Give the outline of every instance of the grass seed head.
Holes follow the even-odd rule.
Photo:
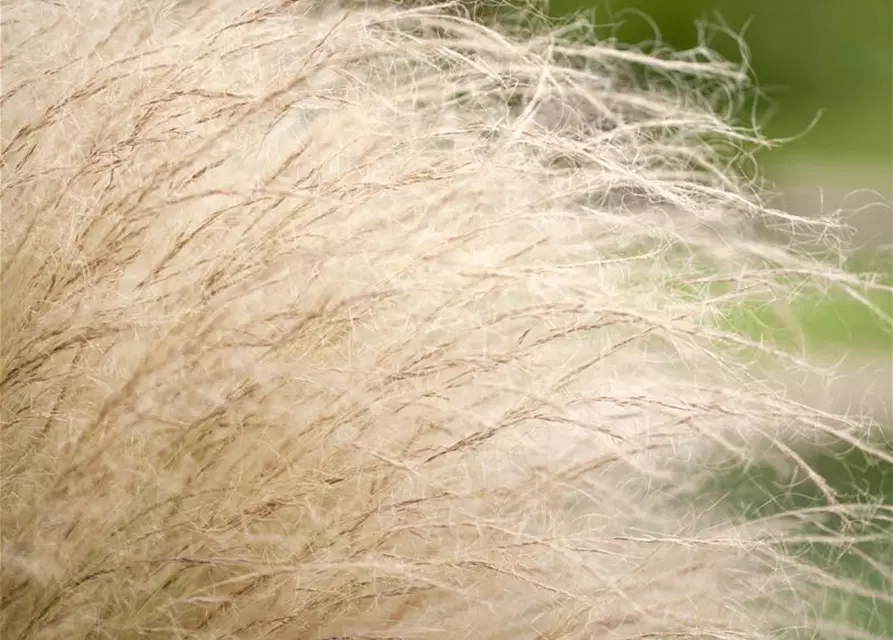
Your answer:
[[[2,608],[0,626],[9,640],[80,638],[759,638],[781,625],[810,628],[815,617],[790,588],[802,570],[772,544],[787,529],[778,522],[745,525],[672,501],[682,463],[718,446],[746,455],[746,443],[787,431],[830,429],[821,416],[757,385],[739,354],[784,355],[710,326],[718,304],[743,292],[786,297],[799,285],[849,277],[756,236],[754,222],[788,224],[820,238],[832,237],[833,220],[796,220],[763,207],[727,158],[746,159],[760,136],[731,122],[744,71],[694,54],[651,56],[558,34],[509,35],[444,8],[373,6],[344,9],[307,2],[240,0],[178,2],[9,0],[3,4],[2,179]],[[857,434],[858,418],[835,421],[835,429]],[[709,279],[735,284],[717,295]]]

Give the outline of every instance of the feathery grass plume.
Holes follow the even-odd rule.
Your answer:
[[[445,8],[336,7],[301,1],[12,0],[3,3],[2,182],[2,629],[4,639],[149,638],[401,638],[760,638],[781,629],[815,631],[823,621],[797,587],[821,583],[776,544],[790,529],[778,519],[749,525],[674,501],[672,489],[687,478],[683,463],[721,446],[746,454],[745,443],[766,439],[795,460],[776,433],[834,433],[863,447],[860,417],[830,419],[759,385],[740,356],[785,357],[710,324],[723,305],[745,295],[786,296],[800,286],[859,286],[859,281],[791,249],[766,244],[750,231],[753,222],[798,225],[815,237],[835,232],[832,221],[807,222],[763,209],[723,152],[761,142],[757,134],[729,124],[742,70],[687,54],[654,58],[553,33],[512,38]],[[634,68],[647,70],[647,83],[633,86]]]

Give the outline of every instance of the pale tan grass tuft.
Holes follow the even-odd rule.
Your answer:
[[[752,223],[792,219],[764,208],[716,149],[760,144],[759,134],[730,125],[731,116],[705,94],[734,96],[746,75],[715,60],[648,56],[541,33],[523,40],[456,16],[447,7],[339,9],[289,1],[138,2],[125,0],[11,1],[3,3],[2,122],[2,631],[4,639],[153,638],[409,639],[414,638],[759,638],[781,625],[811,628],[816,618],[793,588],[810,576],[773,546],[789,525],[747,526],[676,504],[658,487],[677,478],[679,464],[719,445],[742,453],[750,440],[831,428],[824,415],[768,392],[731,353],[783,356],[708,326],[722,296],[682,294],[679,284],[707,277],[735,281],[739,291],[776,296],[850,277],[757,238]],[[859,415],[832,426],[861,443]],[[556,124],[555,109],[580,116],[586,127]],[[632,86],[633,67],[648,68],[652,83]],[[831,219],[801,227],[835,232]]]

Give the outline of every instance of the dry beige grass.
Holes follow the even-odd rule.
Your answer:
[[[677,466],[717,445],[833,430],[862,446],[859,416],[832,421],[769,392],[732,364],[723,345],[776,357],[707,326],[717,298],[682,296],[676,283],[697,278],[735,280],[738,291],[783,296],[798,285],[855,282],[786,248],[767,245],[749,231],[753,220],[796,227],[811,237],[835,234],[833,220],[799,220],[763,209],[716,150],[759,142],[756,134],[731,127],[727,108],[743,78],[739,69],[683,55],[658,59],[548,35],[511,39],[441,8],[337,10],[295,1],[219,0],[178,4],[130,0],[8,1],[3,3],[2,184],[2,634],[4,639],[153,638],[395,639],[426,638],[759,638],[781,625],[811,630],[820,618],[797,593],[808,577],[772,544],[788,527],[769,523],[745,526],[674,504],[658,486],[678,485]],[[633,67],[649,69],[647,86],[631,85]]]

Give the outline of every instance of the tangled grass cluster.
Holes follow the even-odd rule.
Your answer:
[[[336,6],[299,0],[7,0],[2,7],[2,476],[2,635],[5,640],[115,638],[376,639],[743,638],[856,633],[824,617],[821,599],[832,578],[784,550],[828,512],[817,509],[746,523],[682,497],[719,451],[746,460],[765,449],[824,484],[789,442],[827,438],[871,451],[870,426],[860,415],[836,416],[795,402],[752,372],[756,361],[804,371],[810,364],[717,327],[713,320],[724,306],[753,295],[781,301],[802,287],[840,287],[858,296],[865,284],[789,245],[761,241],[757,227],[776,226],[827,245],[842,232],[833,219],[801,220],[761,206],[752,182],[736,170],[760,135],[732,121],[745,72],[701,51],[651,56],[581,39],[570,29],[519,36],[466,19],[456,7]],[[859,520],[857,508],[835,502],[834,512]]]

